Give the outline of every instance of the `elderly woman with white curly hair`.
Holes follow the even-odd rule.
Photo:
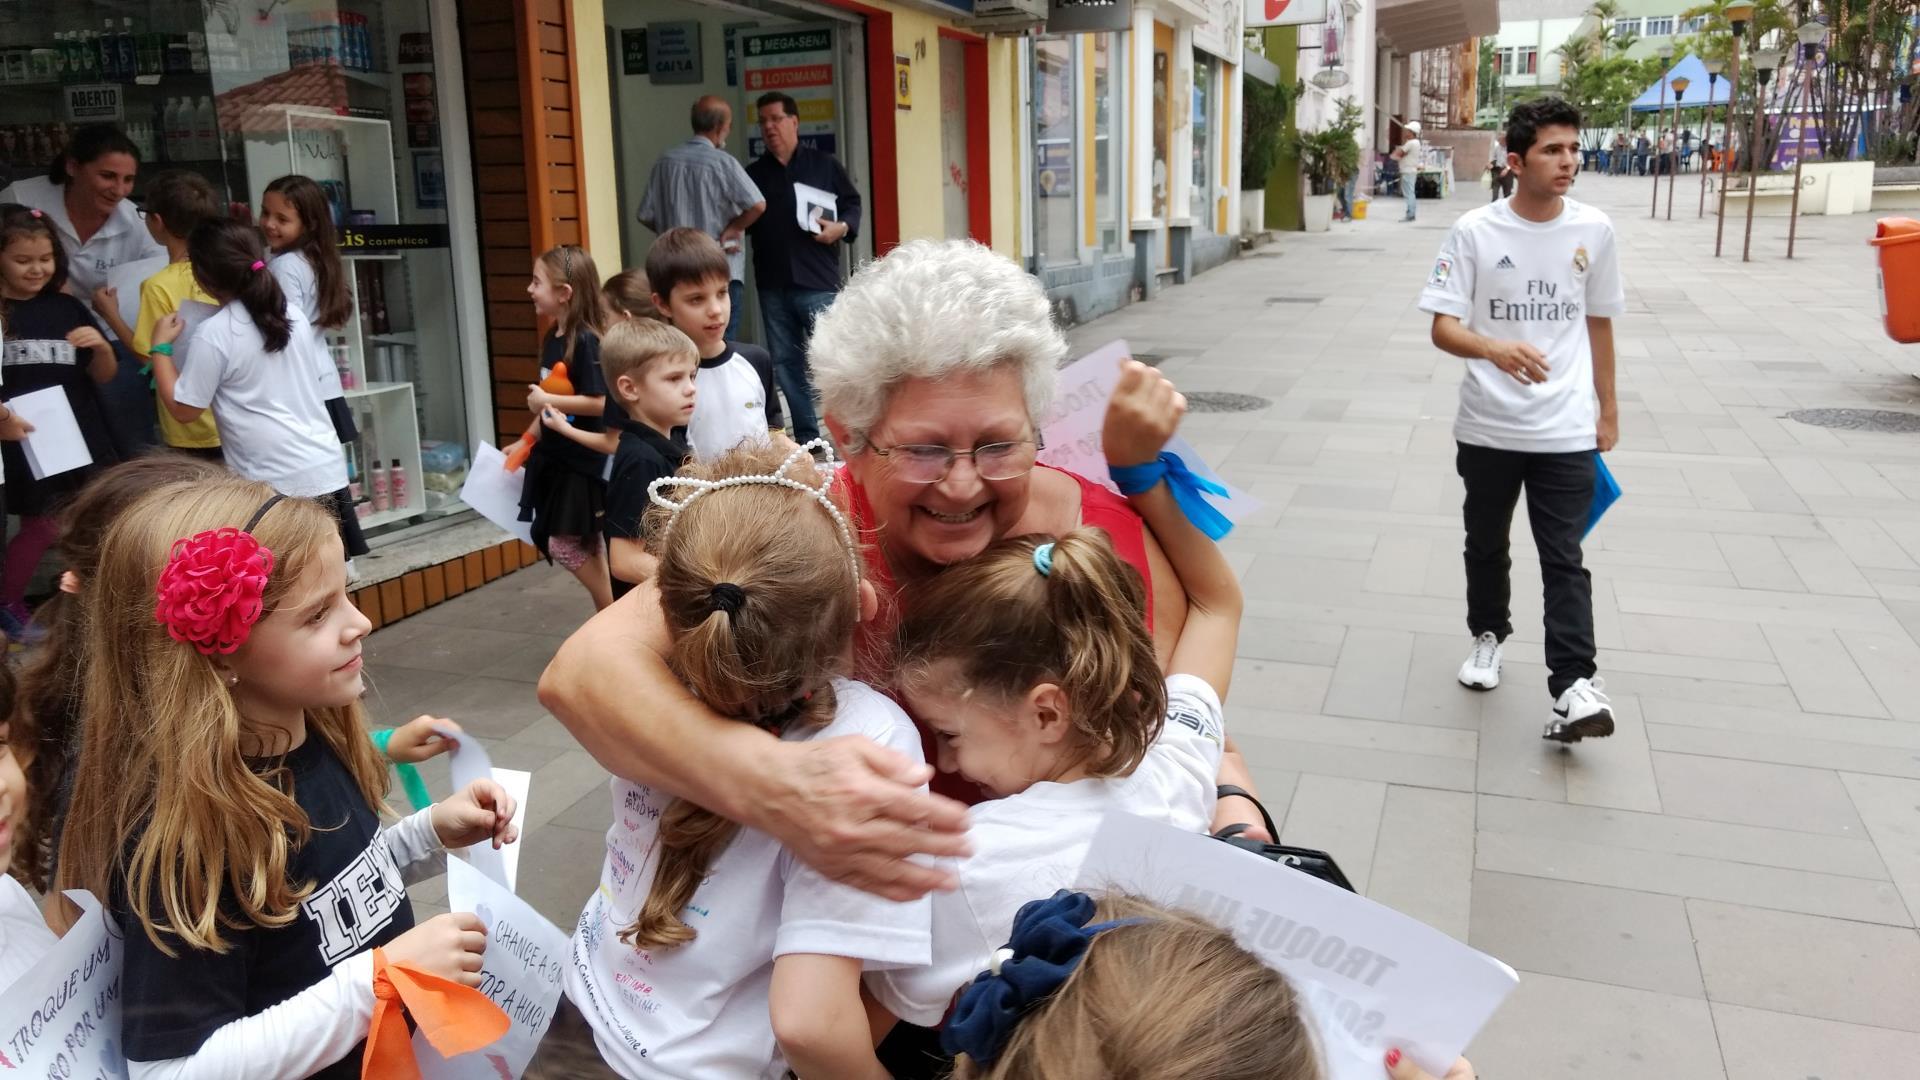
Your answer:
[[[976,554],[1001,537],[1100,526],[1148,585],[1148,618],[1163,665],[1186,617],[1186,596],[1163,552],[1125,500],[1084,477],[1035,463],[1059,365],[1067,349],[1038,282],[1009,260],[974,242],[911,241],[859,271],[815,327],[808,355],[828,428],[846,453],[846,499],[867,550],[869,575],[884,596]],[[643,585],[580,629],[563,646],[540,681],[540,699],[596,759],[614,775],[666,790],[779,839],[789,850],[830,877],[888,896],[905,899],[948,884],[948,874],[909,855],[965,855],[963,803],[978,800],[967,784],[935,783],[953,799],[919,790],[930,770],[858,738],[790,743],[715,715],[690,696],[666,667],[667,638],[655,591]],[[1259,820],[1247,799],[1225,799],[1216,824]],[[1243,764],[1230,753],[1221,781],[1251,789]],[[867,669],[861,677],[884,686],[890,671]]]

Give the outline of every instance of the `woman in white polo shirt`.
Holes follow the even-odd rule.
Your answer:
[[[53,223],[68,259],[68,290],[90,308],[96,308],[96,294],[117,266],[155,258],[155,270],[166,264],[166,249],[154,240],[130,197],[140,166],[139,151],[121,130],[107,123],[78,128],[45,176],[19,180],[0,191],[0,203],[19,203],[40,211]],[[97,387],[112,440],[121,457],[133,456],[154,442],[153,401],[146,377],[140,374],[138,362],[126,348],[116,342],[120,370],[112,381]]]

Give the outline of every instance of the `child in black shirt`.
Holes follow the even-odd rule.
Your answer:
[[[1,450],[7,491],[7,511],[22,517],[20,531],[7,547],[4,572],[0,574],[0,625],[11,638],[19,636],[28,618],[24,595],[39,561],[58,533],[54,512],[99,468],[118,461],[94,387],[111,380],[118,371],[114,352],[84,304],[62,290],[67,280],[67,257],[51,221],[40,211],[17,205],[0,206],[0,325],[4,326],[0,379],[7,400],[54,387],[62,388],[93,461],[89,465],[41,478],[34,477],[21,444],[8,441]]]
[[[470,913],[452,913],[415,925],[405,884],[442,869],[441,848],[514,840],[513,801],[493,780],[482,780],[385,830],[380,828],[387,772],[363,728],[361,648],[370,624],[347,596],[344,548],[331,512],[318,501],[282,497],[264,484],[223,475],[161,484],[128,508],[107,533],[96,581],[88,583],[91,615],[82,706],[83,744],[58,864],[56,887],[85,889],[104,900],[124,931],[121,1046],[130,1062],[164,1063],[170,1075],[359,1077],[383,963],[477,987],[486,941],[482,920]]]
[[[688,448],[674,437],[675,430],[685,426],[694,411],[697,352],[690,338],[672,326],[650,320],[630,320],[613,325],[602,338],[600,358],[611,401],[619,404],[629,419],[621,424],[606,496],[602,529],[608,540],[612,593],[615,600],[652,576],[655,558],[646,549],[643,521],[649,502],[648,486],[656,479],[674,474],[686,460]],[[542,419],[551,427],[584,444],[593,446],[591,433],[578,432],[560,415],[551,411]]]

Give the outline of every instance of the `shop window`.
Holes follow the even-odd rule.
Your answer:
[[[1214,100],[1217,88],[1215,63],[1209,55],[1196,51],[1193,55],[1193,85],[1191,97],[1191,176],[1189,209],[1196,228],[1211,231],[1215,149]]]
[[[1093,55],[1095,170],[1095,216],[1101,250],[1110,254],[1120,252],[1126,227],[1123,217],[1125,164],[1121,151],[1125,135],[1116,130],[1115,117],[1124,114],[1124,64],[1117,34],[1102,33],[1094,36],[1092,47]]]
[[[266,184],[287,174],[304,174],[320,184],[339,232],[353,310],[345,325],[324,331],[360,436],[343,448],[364,527],[374,529],[458,510],[469,436],[456,311],[479,298],[455,295],[442,126],[466,121],[441,117],[437,60],[459,44],[433,38],[429,0],[354,0],[345,7],[302,0],[282,4],[49,2],[27,0],[0,25],[0,183],[38,178],[79,125],[114,122],[140,150],[142,163],[133,198],[137,204],[155,175],[183,169],[205,175],[232,213],[257,220]],[[117,285],[124,315],[137,315],[140,279],[152,270],[129,265]]]
[[[1076,166],[1074,38],[1058,36],[1037,38],[1033,45],[1034,182],[1036,195],[1034,217],[1037,250],[1043,265],[1061,265],[1079,262]]]

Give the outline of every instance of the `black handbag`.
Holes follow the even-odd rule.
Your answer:
[[[1248,826],[1243,823],[1236,823],[1220,829],[1213,837],[1233,846],[1287,866],[1351,892],[1357,891],[1329,853],[1320,850],[1262,841],[1241,836]],[[1215,792],[1218,798],[1235,796],[1247,799],[1258,809],[1268,834],[1278,839],[1280,832],[1264,804],[1249,792],[1234,785],[1220,785]]]

